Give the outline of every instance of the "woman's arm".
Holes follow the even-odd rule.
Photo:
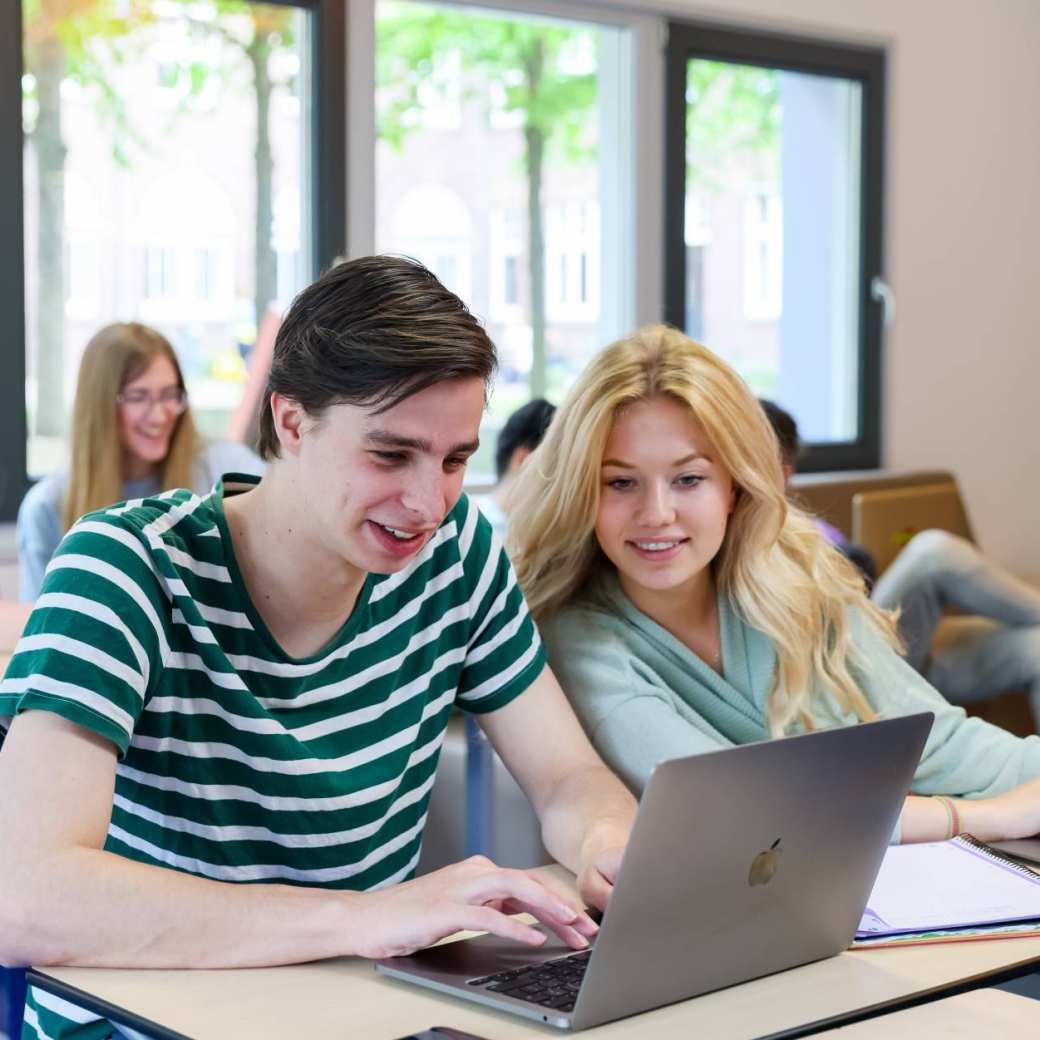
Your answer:
[[[989,798],[1004,794],[1032,779],[1040,778],[1040,736],[1019,738],[976,717],[968,717],[963,709],[951,704],[882,640],[880,636],[859,619],[855,634],[860,664],[854,669],[861,687],[880,717],[893,717],[927,711],[934,713],[935,720],[914,778],[913,792],[917,794],[937,794],[974,799]]]
[[[584,947],[595,926],[526,872],[501,869],[478,857],[379,892],[361,893],[270,884],[242,885],[214,881],[134,861],[103,851],[115,785],[116,753],[111,743],[52,713],[26,710],[15,719],[0,754],[0,811],[4,832],[0,848],[0,964],[38,963],[141,968],[206,968],[275,965],[348,954],[383,956],[409,952],[461,929],[484,930],[531,945],[544,943],[544,935],[496,910],[502,903],[531,912],[575,947]]]
[[[859,618],[855,637],[863,663],[857,669],[860,684],[874,708],[885,718],[930,710],[936,717],[913,780],[913,795],[907,799],[902,818],[902,840],[906,842],[941,840],[949,833],[950,818],[940,801],[922,795],[941,795],[953,798],[961,829],[982,840],[1002,840],[1040,833],[1040,737],[1019,738],[976,717],[968,717],[962,708],[952,705]]]
[[[951,799],[957,814],[960,833],[968,833],[983,841],[997,841],[1031,837],[1040,834],[1040,779],[1028,782],[1000,795],[985,799]],[[940,801],[934,798],[909,796],[906,801],[902,817],[902,838],[904,842],[936,841],[945,839],[950,833],[950,818]]]

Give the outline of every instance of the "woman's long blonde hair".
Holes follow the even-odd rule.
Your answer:
[[[877,716],[852,677],[849,664],[861,664],[851,637],[849,608],[854,606],[894,647],[898,645],[893,618],[868,601],[860,575],[844,557],[830,547],[809,516],[787,502],[777,440],[765,414],[743,380],[717,356],[672,328],[652,325],[606,348],[588,365],[557,412],[542,443],[522,468],[510,493],[507,543],[532,615],[542,621],[580,595],[595,568],[611,566],[599,548],[594,531],[601,487],[601,462],[618,408],[656,396],[668,396],[690,407],[737,487],[736,503],[714,565],[716,584],[748,624],[764,633],[775,647],[778,665],[769,697],[769,727],[778,736],[797,720],[812,729],[811,696],[817,686],[830,692],[839,706],[869,721]]]
[[[156,358],[163,357],[170,361],[176,372],[179,386],[184,389],[183,375],[174,351],[167,339],[154,329],[139,323],[115,323],[102,328],[91,338],[83,352],[78,375],[70,440],[72,445],[69,481],[62,509],[63,530],[67,530],[83,514],[110,505],[123,497],[123,447],[119,434],[117,398],[127,384],[142,374]],[[190,411],[186,408],[179,418],[171,437],[170,448],[159,473],[160,488],[191,487],[193,463],[197,448],[197,436]]]

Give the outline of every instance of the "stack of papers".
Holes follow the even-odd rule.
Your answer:
[[[965,834],[951,841],[894,846],[888,850],[856,934],[857,940],[874,940],[902,935],[926,942],[927,934],[967,929],[977,930],[975,937],[1040,930],[1040,876]],[[1033,921],[1036,928],[992,928]]]

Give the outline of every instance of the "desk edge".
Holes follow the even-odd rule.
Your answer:
[[[27,973],[27,985],[36,987],[100,1015],[109,1020],[144,1034],[156,1040],[192,1040],[191,1037],[163,1026],[151,1020],[94,996],[47,974],[44,969],[30,968]]]

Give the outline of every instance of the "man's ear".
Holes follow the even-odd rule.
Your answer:
[[[306,411],[299,403],[277,392],[272,392],[270,402],[274,430],[283,453],[298,456],[303,432],[308,418]]]

